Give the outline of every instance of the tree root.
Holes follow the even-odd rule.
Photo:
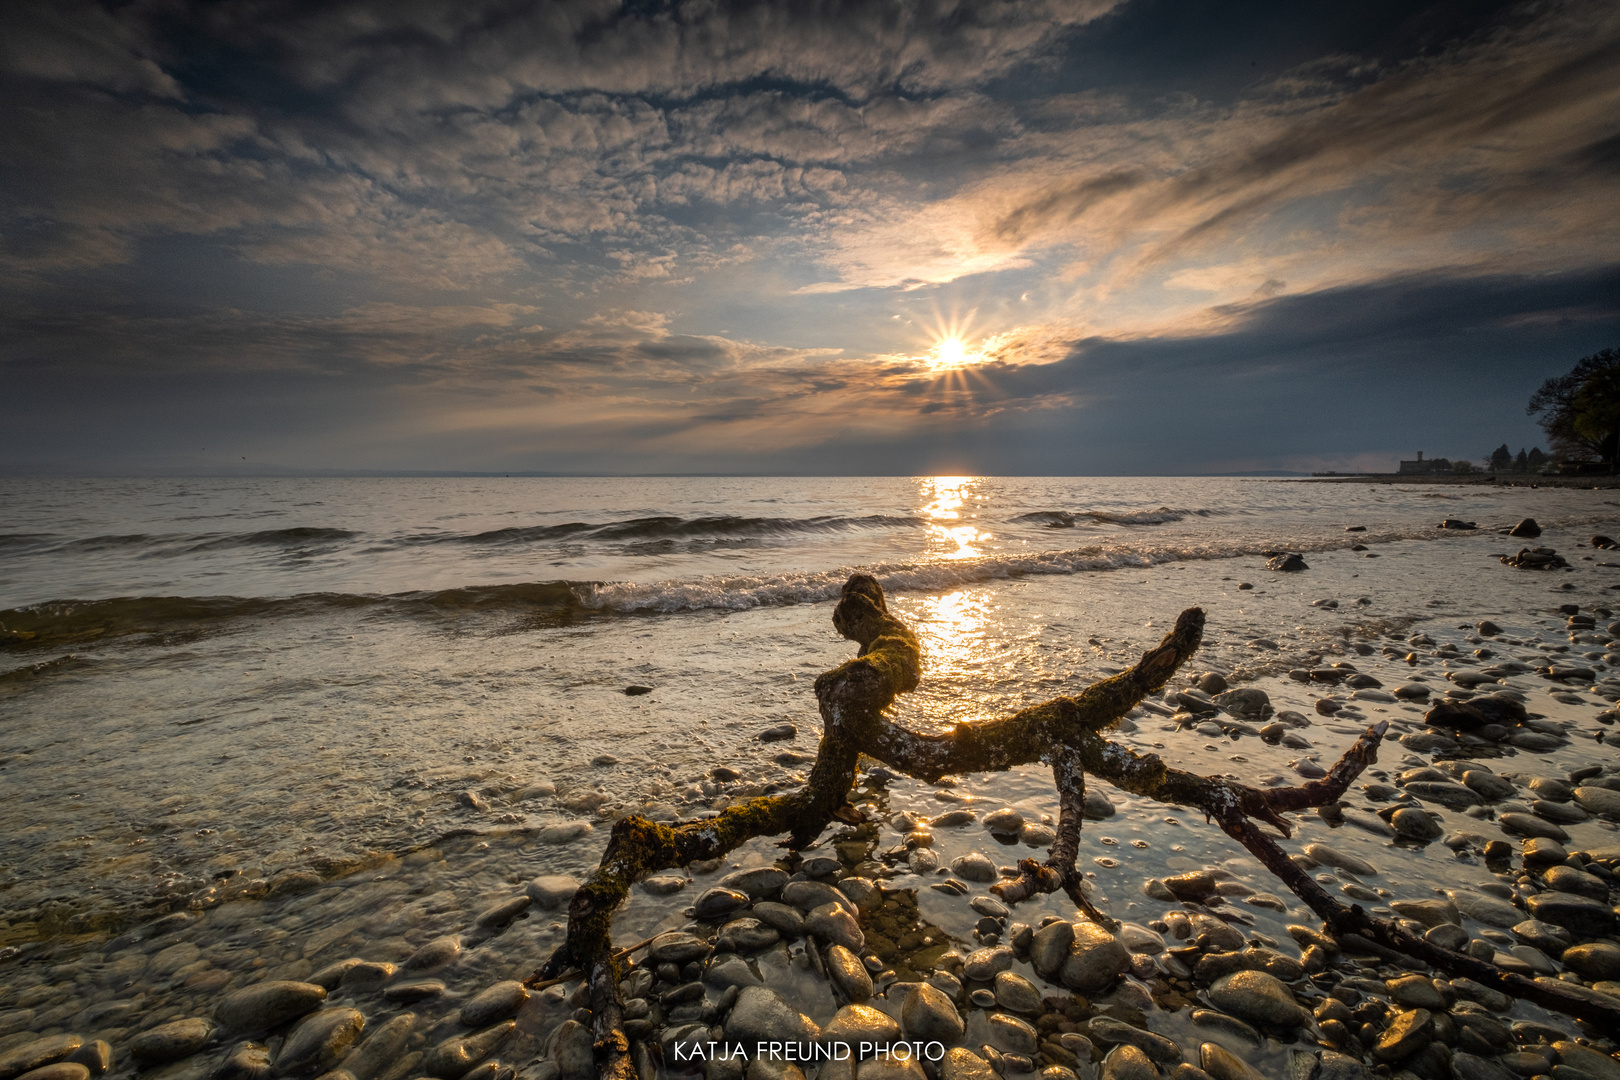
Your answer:
[[[1161,688],[1200,645],[1204,623],[1202,609],[1186,609],[1162,642],[1128,670],[1092,685],[1075,696],[1057,698],[1005,718],[956,726],[948,735],[909,732],[882,715],[899,694],[915,689],[921,676],[920,647],[913,631],[888,611],[880,584],[868,574],[854,574],[846,583],[832,619],[836,630],[861,646],[857,657],[819,676],[814,685],[824,730],[806,786],[791,794],[753,799],[712,817],[667,826],[631,816],[615,823],[600,865],[569,903],[567,939],[528,981],[537,985],[575,968],[588,977],[599,1075],[624,1080],[636,1076],[621,1020],[619,958],[611,948],[610,919],[635,882],[661,870],[722,857],[751,838],[787,834],[782,846],[798,850],[810,845],[833,820],[859,819],[847,801],[863,753],[906,775],[932,783],[947,774],[1000,771],[1041,760],[1050,762],[1059,796],[1058,833],[1045,861],[1021,860],[1019,877],[992,887],[1009,905],[1061,888],[1089,918],[1113,930],[1117,924],[1088,901],[1076,868],[1087,772],[1128,792],[1201,812],[1241,844],[1321,917],[1334,937],[1355,933],[1421,962],[1582,1020],[1620,1029],[1620,1000],[1611,1007],[1552,980],[1531,981],[1464,954],[1448,951],[1328,894],[1255,824],[1263,821],[1287,838],[1292,832],[1282,814],[1336,802],[1375,757],[1388,724],[1370,726],[1323,778],[1298,786],[1260,790],[1227,778],[1202,776],[1167,766],[1157,755],[1137,753],[1102,737],[1146,695]]]

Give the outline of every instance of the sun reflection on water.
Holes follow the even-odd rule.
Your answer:
[[[947,559],[964,559],[980,556],[980,551],[974,544],[992,539],[991,534],[983,532],[969,520],[978,517],[968,504],[979,500],[975,492],[981,481],[976,477],[954,476],[924,477],[920,482],[922,496],[927,501],[921,510],[929,522],[929,551]]]

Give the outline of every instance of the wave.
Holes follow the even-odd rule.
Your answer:
[[[1044,525],[1049,528],[1073,528],[1083,519],[1103,524],[1132,525],[1151,525],[1178,522],[1189,516],[1207,517],[1217,512],[1203,509],[1175,509],[1162,506],[1152,510],[1116,511],[1095,510],[1074,512],[1064,511],[1039,511],[1023,514],[1013,518],[1013,522],[1024,522]]]
[[[824,533],[850,530],[917,527],[922,523],[919,518],[887,515],[870,515],[859,517],[823,516],[807,518],[752,517],[726,515],[689,518],[673,516],[651,516],[606,523],[571,522],[557,525],[514,527],[476,533],[411,538],[416,543],[523,544],[560,540],[634,540],[786,535],[801,533]]]

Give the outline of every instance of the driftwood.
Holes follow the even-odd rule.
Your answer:
[[[1060,697],[1005,718],[955,727],[949,734],[918,734],[895,724],[882,715],[898,695],[916,688],[922,671],[916,634],[888,611],[880,584],[868,574],[850,577],[832,617],[836,630],[861,646],[857,657],[819,676],[814,687],[825,729],[806,786],[788,795],[756,798],[707,818],[667,826],[632,816],[616,822],[599,866],[569,905],[567,938],[529,981],[531,986],[558,979],[574,968],[588,980],[599,1075],[617,1080],[634,1080],[635,1073],[622,1025],[618,958],[611,945],[610,920],[634,883],[660,870],[720,858],[752,838],[787,834],[783,846],[802,850],[834,820],[858,822],[861,813],[846,801],[863,753],[897,772],[931,782],[949,774],[1000,771],[1041,760],[1051,764],[1059,797],[1058,833],[1045,861],[1022,860],[1019,877],[992,887],[1008,904],[1062,889],[1088,917],[1112,929],[1114,923],[1085,898],[1076,866],[1086,773],[1128,792],[1199,811],[1249,851],[1318,915],[1333,938],[1354,934],[1438,969],[1594,1024],[1620,1030],[1620,1005],[1593,1000],[1600,995],[1551,980],[1536,982],[1461,953],[1443,949],[1356,905],[1346,906],[1328,894],[1257,823],[1291,836],[1284,813],[1335,803],[1375,757],[1388,724],[1372,725],[1324,777],[1299,786],[1257,789],[1226,778],[1201,776],[1167,766],[1157,755],[1136,753],[1103,737],[1144,696],[1162,687],[1200,645],[1204,623],[1202,609],[1186,609],[1162,642],[1128,670],[1092,685],[1074,697]]]

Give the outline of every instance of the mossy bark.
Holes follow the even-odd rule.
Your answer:
[[[1161,688],[1201,643],[1205,615],[1196,607],[1183,612],[1163,641],[1132,668],[1068,697],[1057,698],[1001,719],[956,726],[948,735],[912,733],[883,716],[898,695],[916,688],[921,675],[920,647],[913,631],[889,612],[880,584],[871,575],[855,574],[846,583],[832,617],[835,629],[861,646],[856,657],[818,677],[815,689],[824,729],[806,786],[791,794],[753,799],[708,818],[668,826],[632,816],[616,822],[598,868],[570,903],[567,939],[529,981],[551,979],[576,966],[589,979],[599,1072],[616,1080],[634,1080],[629,1045],[620,1025],[619,968],[611,946],[611,917],[636,882],[661,870],[719,858],[755,837],[787,835],[783,845],[799,850],[813,842],[833,819],[860,820],[847,800],[863,752],[900,773],[931,782],[952,773],[994,772],[1041,760],[1051,764],[1059,797],[1059,828],[1047,860],[1020,862],[1021,877],[994,887],[1010,903],[1062,888],[1092,919],[1113,926],[1084,896],[1076,866],[1087,773],[1126,791],[1202,812],[1245,847],[1321,917],[1335,935],[1358,934],[1453,974],[1464,975],[1577,1018],[1620,1027],[1620,1005],[1607,1007],[1572,992],[1512,975],[1473,958],[1441,949],[1361,910],[1340,904],[1295,865],[1255,821],[1292,835],[1283,813],[1333,803],[1374,759],[1388,725],[1370,727],[1322,779],[1294,787],[1262,789],[1169,767],[1157,755],[1138,753],[1102,737],[1147,694]]]

